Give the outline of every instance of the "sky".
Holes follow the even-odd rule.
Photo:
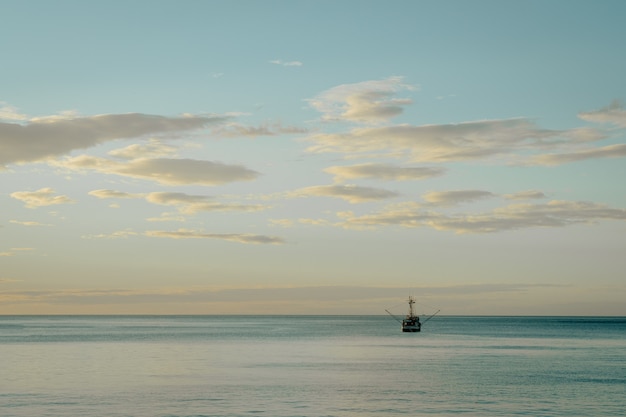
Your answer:
[[[385,308],[403,314],[409,294],[416,297],[418,312],[454,315],[626,315],[626,55],[624,51],[626,4],[623,0],[433,1],[276,1],[0,1],[0,294],[0,314],[384,314]]]

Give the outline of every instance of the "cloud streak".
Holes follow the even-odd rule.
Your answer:
[[[139,138],[149,135],[166,135],[196,130],[224,122],[228,118],[224,116],[192,116],[170,117],[133,113],[128,114],[111,114],[82,117],[50,119],[39,119],[31,120],[24,124],[10,123],[0,123],[0,167],[15,163],[23,163],[39,161],[67,154],[74,150],[85,149],[113,140]]]
[[[164,144],[157,140],[152,139],[146,144],[133,144],[123,148],[113,150],[107,153],[114,157],[129,160],[144,158],[155,158],[167,156],[172,156],[176,154],[177,148]]]
[[[288,67],[298,67],[303,66],[303,63],[299,61],[285,61],[278,59],[269,61],[272,64]]]
[[[354,129],[347,133],[321,133],[308,136],[306,140],[313,143],[306,151],[313,153],[340,153],[353,155],[376,152],[383,156],[407,158],[416,162],[442,163],[447,162],[486,160],[499,157],[518,159],[526,155],[574,146],[603,139],[605,135],[598,131],[589,129],[555,130],[541,129],[527,119],[520,118],[516,119],[476,121],[454,124],[430,125],[415,126],[406,124],[380,127],[371,127]]]
[[[514,193],[504,195],[505,198],[511,200],[519,200],[538,199],[542,199],[547,197],[543,192],[535,190],[528,190],[525,191]]]
[[[495,195],[491,192],[479,190],[456,190],[454,191],[430,192],[422,196],[431,206],[452,206],[467,202],[471,202],[482,199],[492,197]]]
[[[223,203],[212,201],[213,197],[190,195],[183,193],[153,192],[147,195],[146,200],[151,203],[169,206],[174,206],[179,207],[180,212],[186,214],[194,214],[198,212],[225,211],[253,212],[268,209],[268,206],[256,204],[245,204]]]
[[[444,174],[445,169],[438,167],[401,167],[389,164],[368,163],[349,166],[335,166],[324,169],[324,172],[334,175],[335,182],[342,182],[346,180],[359,179],[363,178],[384,180],[387,181],[398,181],[421,180],[436,177]]]
[[[15,224],[16,224],[28,227],[51,226],[49,225],[34,221],[26,221],[10,220],[10,223]]]
[[[281,244],[285,243],[284,239],[279,237],[251,234],[224,234],[208,233],[194,230],[180,229],[176,231],[149,231],[145,232],[145,235],[151,237],[178,239],[215,239],[247,244]]]
[[[626,111],[618,101],[602,109],[577,114],[581,120],[598,124],[610,124],[614,126],[613,130],[597,127],[582,127],[558,130],[541,128],[533,121],[527,118],[483,120],[444,124],[424,125],[399,124],[393,125],[382,125],[394,116],[401,114],[404,106],[410,104],[410,100],[396,100],[391,97],[400,91],[412,89],[397,76],[387,79],[340,86],[327,90],[309,101],[310,105],[322,113],[325,120],[341,120],[368,123],[377,122],[377,126],[354,128],[346,132],[311,134],[304,140],[312,144],[305,150],[310,153],[339,153],[353,158],[373,156],[402,159],[424,163],[448,163],[452,162],[501,160],[511,164],[528,165],[558,165],[591,159],[626,157],[626,144],[597,145],[601,141],[610,138],[626,127]]]
[[[361,216],[345,216],[344,221],[338,225],[349,228],[368,228],[386,226],[397,226],[409,228],[427,227],[439,230],[450,231],[460,234],[472,234],[491,233],[538,227],[556,228],[579,224],[589,224],[605,220],[626,220],[626,210],[614,208],[605,205],[587,202],[564,201],[554,200],[544,204],[516,204],[494,209],[490,212],[478,213],[459,213],[452,215],[425,210],[424,204],[414,203],[408,203],[391,207],[377,213]]]
[[[622,128],[626,128],[626,111],[618,100],[615,100],[608,106],[598,110],[587,112],[582,112],[578,114],[578,117],[583,120],[596,123],[609,123]]]
[[[548,154],[536,156],[531,160],[538,165],[560,165],[575,162],[594,159],[613,158],[626,157],[626,144],[615,144],[591,149],[587,149],[571,152],[552,154]]]
[[[213,134],[220,137],[247,137],[276,136],[288,134],[303,134],[309,131],[305,128],[293,126],[284,126],[280,123],[265,123],[255,126],[250,126],[239,123],[226,123],[211,130]]]
[[[74,203],[75,201],[64,195],[55,195],[55,191],[51,188],[42,188],[34,192],[24,191],[12,192],[10,195],[13,198],[24,202],[27,208],[35,208],[45,206]]]
[[[395,192],[379,188],[358,186],[354,185],[324,185],[320,186],[314,186],[302,188],[287,194],[288,198],[309,197],[326,197],[339,198],[354,204],[381,200],[396,197],[400,194]]]
[[[144,199],[149,203],[166,206],[172,206],[178,208],[180,213],[190,215],[200,212],[225,211],[253,212],[267,209],[270,207],[263,205],[251,204],[222,203],[214,201],[214,197],[201,195],[193,195],[177,192],[155,192],[144,194],[135,194],[105,189],[91,191],[87,194],[102,199]]]
[[[195,184],[213,186],[239,181],[250,181],[255,179],[261,174],[240,165],[231,165],[218,162],[179,158],[157,158],[151,159],[147,158],[137,159],[125,162],[120,162],[108,159],[84,155],[51,163],[55,166],[78,171],[84,170],[154,181],[166,185],[180,185]]]
[[[0,252],[0,257],[12,257],[21,252],[33,251],[35,249],[33,248],[27,248],[21,247],[23,248],[12,248],[8,251],[6,251]]]

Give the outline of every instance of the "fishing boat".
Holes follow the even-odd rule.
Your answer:
[[[422,321],[420,321],[420,317],[415,313],[414,308],[415,301],[414,297],[410,296],[408,300],[409,308],[407,315],[403,318],[398,317],[387,310],[384,310],[402,324],[401,325],[402,332],[420,332],[422,324],[426,322],[439,313],[439,310],[433,314]]]

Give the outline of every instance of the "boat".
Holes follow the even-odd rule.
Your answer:
[[[421,332],[421,324],[419,316],[414,313],[413,305],[416,303],[413,297],[409,297],[408,304],[409,302],[409,311],[405,318],[402,321],[402,332]]]
[[[401,325],[402,332],[420,332],[422,324],[429,320],[441,311],[439,310],[432,315],[422,321],[420,321],[419,315],[415,314],[414,307],[415,301],[415,297],[409,296],[408,302],[409,306],[409,310],[407,314],[404,318],[400,318],[396,316],[387,310],[384,310],[402,324]]]

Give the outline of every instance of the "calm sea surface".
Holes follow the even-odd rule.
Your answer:
[[[422,333],[400,333],[399,324],[387,316],[0,316],[0,416],[45,416],[271,416],[457,416],[626,416],[626,318],[528,317],[435,317],[424,325]]]

